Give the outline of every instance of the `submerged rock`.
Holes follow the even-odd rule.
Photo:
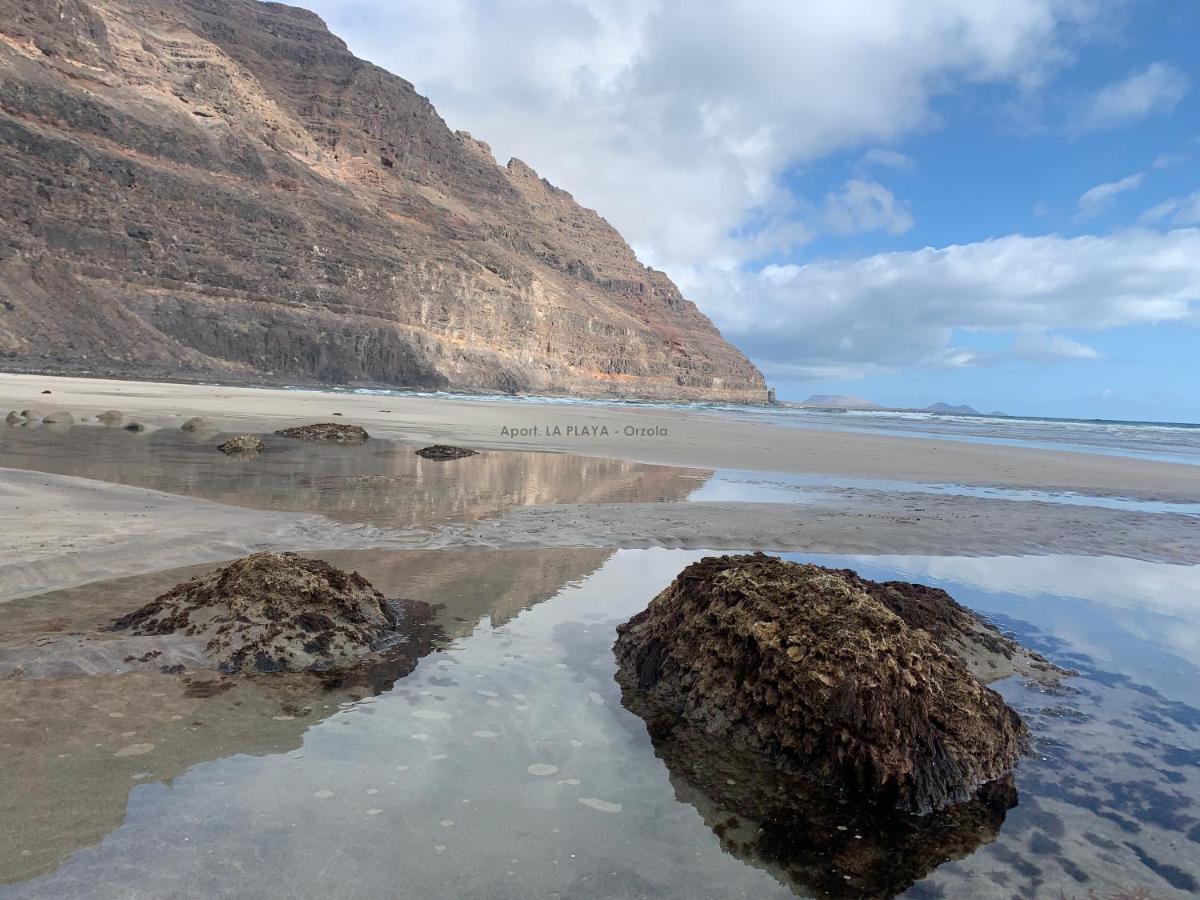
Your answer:
[[[847,797],[915,813],[926,813],[969,798],[980,786],[1009,772],[1028,743],[1027,727],[998,694],[983,685],[960,655],[989,634],[1002,643],[1006,640],[941,592],[874,584],[847,572],[756,555],[710,557],[688,567],[646,609],[621,626],[615,648],[621,686],[640,692],[647,708],[675,716],[709,735],[723,737],[788,772],[798,773]]]
[[[45,415],[45,410],[38,408],[29,408],[20,411],[20,415],[28,422],[41,421]]]
[[[106,410],[96,416],[97,420],[107,426],[116,426],[121,424],[124,417],[122,412],[118,410]]]
[[[185,421],[181,426],[181,430],[188,433],[199,432],[208,432],[218,430],[212,421],[203,417],[192,417]]]
[[[359,426],[336,423],[318,423],[290,428],[276,431],[275,435],[303,440],[314,441],[323,441],[347,444],[359,444],[365,442],[369,436],[365,429]]]
[[[465,448],[448,445],[432,445],[416,451],[417,455],[427,459],[438,460],[453,460],[477,455],[477,451]]]
[[[12,425],[20,424],[25,422],[25,417],[20,412],[13,410],[8,413],[5,420],[7,424]]]
[[[182,635],[206,639],[205,652],[214,666],[225,672],[328,670],[360,661],[374,649],[381,648],[406,620],[419,616],[432,621],[432,607],[412,601],[390,603],[357,572],[347,573],[323,561],[263,551],[235,561],[229,565],[179,584],[147,605],[114,622],[113,630],[127,630],[137,635]]]
[[[58,410],[46,414],[43,419],[44,424],[50,424],[69,425],[74,424],[75,420],[72,414],[68,411]]]
[[[237,434],[218,445],[217,449],[228,455],[248,455],[260,453],[263,448],[263,443],[257,435],[251,434]]]

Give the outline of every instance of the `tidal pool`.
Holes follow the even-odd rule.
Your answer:
[[[757,777],[719,747],[656,745],[614,682],[613,630],[704,551],[659,550],[367,551],[319,554],[339,566],[356,568],[386,594],[439,603],[443,638],[420,650],[414,671],[389,685],[318,685],[304,678],[246,679],[224,689],[217,678],[148,673],[66,679],[10,679],[0,683],[0,804],[6,820],[0,851],[0,897],[333,896],[342,897],[567,898],[864,896],[1086,898],[1142,889],[1147,897],[1185,897],[1200,891],[1200,675],[1200,568],[1092,558],[785,557],[856,569],[868,578],[916,580],[938,585],[1078,674],[1052,693],[1012,680],[995,685],[1030,721],[1037,750],[978,807],[929,829],[918,822],[879,822],[823,805],[746,809],[741,779]],[[6,603],[0,642],[34,639],[47,621],[56,635],[93,627],[179,578],[173,571]]]
[[[372,438],[360,445],[341,445],[264,435],[265,452],[244,458],[226,456],[215,449],[222,437],[163,429],[137,433],[85,423],[68,428],[0,426],[0,465],[92,479],[195,497],[236,506],[284,512],[318,513],[338,522],[393,528],[471,522],[501,513],[512,506],[577,503],[680,501],[686,499],[712,473],[699,470],[557,453],[486,451],[472,457],[453,461],[425,460],[414,453],[421,445]]]

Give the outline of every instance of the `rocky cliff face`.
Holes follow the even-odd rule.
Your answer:
[[[240,379],[751,401],[765,399],[763,377],[662,274],[642,266],[615,229],[517,160],[498,167],[486,145],[448,127],[409,83],[353,56],[316,15],[297,8],[245,0],[0,0],[0,220],[0,363],[4,368]]]

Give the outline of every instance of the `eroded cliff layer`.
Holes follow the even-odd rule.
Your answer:
[[[310,11],[249,0],[0,0],[0,220],[0,365],[7,369],[566,393],[585,395],[759,401],[766,397],[762,376],[661,273],[642,266],[614,228],[516,159],[498,167],[486,145],[448,127],[411,84],[357,58]]]

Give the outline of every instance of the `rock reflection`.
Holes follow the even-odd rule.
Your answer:
[[[307,730],[345,709],[368,709],[374,695],[387,691],[416,668],[421,659],[485,622],[497,627],[525,608],[555,595],[564,585],[587,577],[607,559],[611,551],[465,551],[360,551],[317,554],[338,567],[357,569],[388,597],[411,597],[414,627],[384,653],[359,666],[320,673],[279,674],[266,677],[226,677],[214,671],[162,672],[155,663],[130,662],[126,674],[0,679],[0,809],[5,810],[5,827],[0,830],[0,885],[23,880],[55,868],[70,854],[103,838],[124,820],[129,791],[140,783],[169,782],[198,763],[236,755],[274,755],[299,750]],[[44,594],[7,603],[0,631],[0,664],[11,649],[32,646],[52,656],[57,642],[117,642],[99,626],[186,578],[215,567],[196,566]]]
[[[843,898],[891,898],[904,891],[946,861],[964,858],[997,836],[1009,810],[1017,806],[1017,793],[1011,776],[986,784],[971,800],[926,816],[913,816],[891,809],[853,805],[832,797],[808,781],[770,766],[758,755],[731,747],[728,742],[702,733],[676,717],[646,706],[638,693],[622,686],[622,703],[645,721],[656,755],[665,763],[678,800],[692,805],[720,840],[723,849],[746,863],[765,870],[798,895]]]
[[[120,429],[79,426],[52,435],[43,429],[0,427],[0,465],[101,480],[258,509],[322,514],[334,520],[396,528],[479,520],[513,506],[568,503],[682,501],[701,484],[711,472],[565,454],[506,451],[486,452],[448,464],[422,459],[415,452],[418,446],[373,439],[355,446],[305,442],[265,434],[265,452],[251,458],[229,458],[215,451],[219,438],[167,429],[132,436]]]

